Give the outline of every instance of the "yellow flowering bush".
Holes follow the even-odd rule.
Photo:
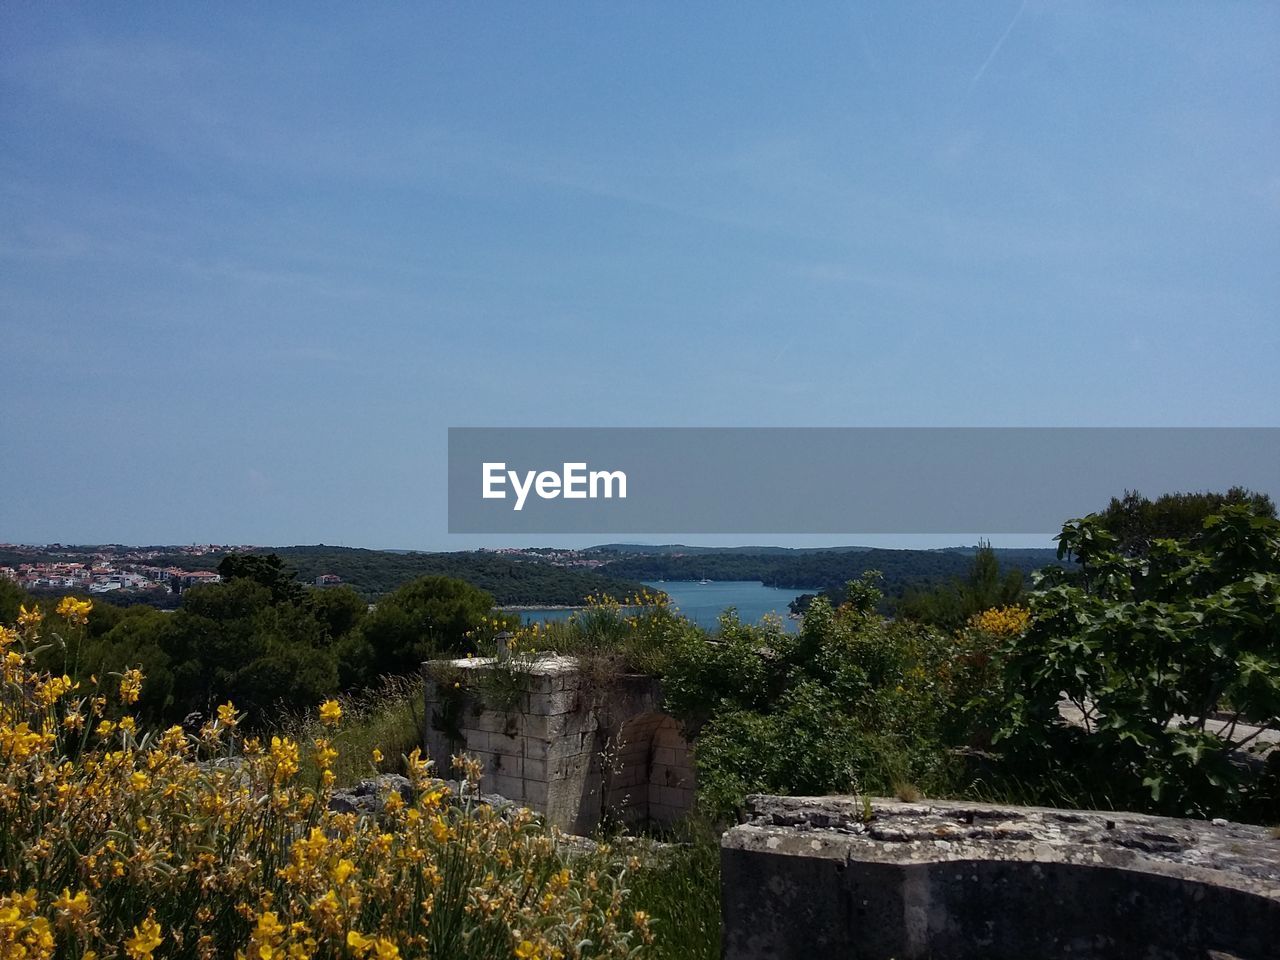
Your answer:
[[[29,647],[41,623],[38,610],[25,611],[18,628],[0,627],[0,958],[247,958],[537,958],[634,957],[651,941],[647,916],[625,907],[628,866],[603,853],[566,860],[551,833],[528,811],[501,812],[454,796],[416,750],[406,758],[411,795],[392,791],[378,817],[332,812],[327,805],[337,751],[328,737],[304,744],[281,734],[265,740],[240,736],[241,715],[227,703],[199,730],[144,731],[127,712],[143,681],[138,671],[126,670],[112,683],[80,684],[36,670]],[[457,758],[459,769],[474,787],[479,771],[474,761]],[[342,711],[326,703],[322,723],[330,729],[339,725]],[[88,608],[68,609],[62,616],[81,625]],[[310,757],[320,776],[309,777],[299,761]]]
[[[1030,620],[1029,610],[1025,607],[1017,605],[1010,605],[985,610],[971,617],[969,621],[970,627],[1001,638],[1014,637],[1024,632]]]

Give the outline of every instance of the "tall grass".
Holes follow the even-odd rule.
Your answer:
[[[650,928],[654,939],[645,956],[665,960],[716,960],[720,957],[721,917],[719,836],[710,826],[688,826],[688,841],[649,853],[629,878],[629,906],[647,912],[652,919]]]
[[[332,765],[335,787],[349,786],[382,773],[406,773],[404,758],[422,744],[423,720],[423,680],[419,675],[385,676],[373,687],[363,691],[345,694],[337,698],[342,710],[343,724],[337,732],[327,731],[330,740],[339,755]],[[312,740],[326,734],[314,713],[284,713],[277,722],[281,731],[300,741]],[[320,771],[312,757],[304,765],[303,775],[318,781]],[[381,763],[374,761],[375,748],[382,755]],[[449,758],[436,758],[442,765]]]

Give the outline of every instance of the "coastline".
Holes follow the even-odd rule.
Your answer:
[[[494,611],[507,613],[516,612],[563,611],[574,611],[587,609],[586,605],[531,604],[533,605],[506,605],[494,607]]]

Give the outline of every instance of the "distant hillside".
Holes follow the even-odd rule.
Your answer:
[[[892,550],[865,548],[853,551],[746,554],[730,551],[711,552],[686,556],[664,555],[637,555],[620,558],[601,567],[601,571],[615,577],[634,580],[759,580],[769,586],[797,589],[812,588],[839,594],[845,583],[871,568],[883,572],[885,590],[890,597],[900,595],[908,586],[935,583],[968,573],[974,552],[966,549],[944,550]],[[1054,549],[996,551],[1002,567],[1029,572],[1057,561]]]
[[[578,605],[589,594],[609,593],[618,596],[642,589],[639,583],[625,582],[588,570],[561,567],[529,559],[515,559],[486,552],[408,553],[317,545],[267,548],[254,552],[278,554],[302,581],[311,581],[321,574],[335,574],[367,598],[374,599],[419,576],[430,574],[460,578],[493,594],[498,605],[544,604],[549,605]],[[214,569],[221,558],[216,556],[200,558],[202,568]],[[191,558],[184,558],[192,567]]]
[[[873,548],[858,546],[815,547],[745,546],[723,547],[676,544],[656,545],[615,543],[595,546],[582,551],[589,554],[615,554],[619,556],[648,555],[669,555],[676,554],[695,555],[715,553],[749,554],[758,556],[832,552],[862,552]]]

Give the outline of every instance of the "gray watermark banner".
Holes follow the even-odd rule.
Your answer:
[[[448,526],[450,533],[962,534],[1042,534],[1057,531],[1065,520],[1104,508],[1111,497],[1133,488],[1151,497],[1165,492],[1222,491],[1237,485],[1276,496],[1280,489],[1280,428],[487,428],[449,429]]]

